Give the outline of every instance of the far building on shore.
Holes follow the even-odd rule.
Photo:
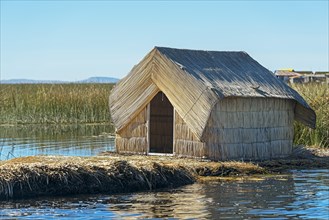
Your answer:
[[[329,71],[315,71],[317,72],[310,71],[306,71],[302,70],[302,71],[295,70],[291,68],[286,68],[288,69],[283,69],[275,70],[274,75],[278,78],[287,83],[311,83],[309,82],[318,83],[325,83],[329,84]]]

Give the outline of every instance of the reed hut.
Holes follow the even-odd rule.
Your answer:
[[[245,52],[223,52],[179,49],[156,47],[151,51],[113,88],[110,97],[110,110],[112,119],[116,129],[116,151],[121,153],[152,154],[156,153],[192,157],[205,158],[213,160],[249,159],[258,160],[288,156],[291,152],[293,141],[293,121],[297,120],[312,128],[315,128],[316,114],[297,92],[275,77],[273,73],[262,66]]]

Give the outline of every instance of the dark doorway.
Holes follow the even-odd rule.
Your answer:
[[[150,130],[149,131],[150,145],[149,153],[164,153],[173,154],[173,107],[163,92],[159,92],[152,100],[150,103],[150,122],[149,126]]]

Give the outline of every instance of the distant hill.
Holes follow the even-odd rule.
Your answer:
[[[119,81],[119,79],[110,77],[90,77],[90,78],[83,80],[77,82],[81,83],[115,83]]]
[[[9,80],[1,80],[1,83],[4,84],[43,84],[43,83],[47,84],[51,84],[68,83],[64,81],[54,80],[40,80],[24,79],[11,79]]]
[[[69,81],[51,80],[41,80],[23,79],[16,79],[4,80],[0,80],[1,84],[54,84],[73,83],[115,83],[119,81],[119,79],[111,77],[90,77],[90,78],[82,80],[74,81]]]

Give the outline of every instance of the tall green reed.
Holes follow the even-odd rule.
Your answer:
[[[2,84],[0,88],[0,123],[20,124],[39,123],[91,123],[110,122],[110,117],[108,99],[113,84],[30,84],[8,85]]]
[[[305,126],[298,122],[295,122],[294,127],[295,131],[294,138],[294,144],[301,144],[311,146],[316,146],[325,148],[329,148],[329,86],[326,84],[313,84],[293,84],[292,88],[299,92],[308,103],[312,107],[316,114],[317,118],[316,125],[316,129],[311,129]]]

